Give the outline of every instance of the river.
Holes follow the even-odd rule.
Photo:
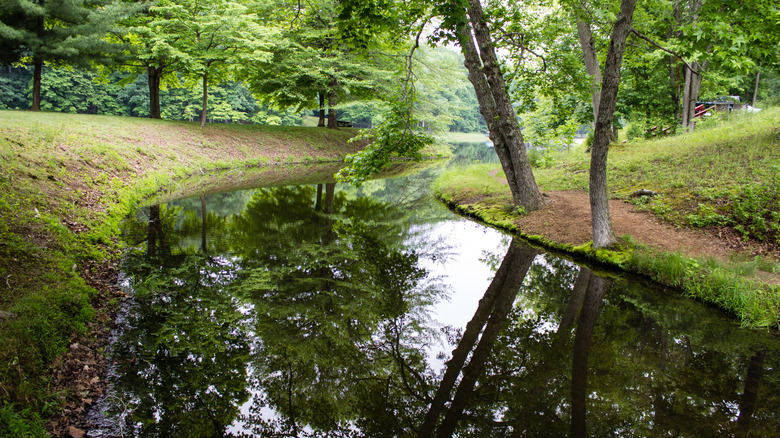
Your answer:
[[[331,183],[261,187],[180,199],[142,208],[125,222],[123,235],[131,247],[124,266],[124,284],[129,294],[109,354],[112,363],[108,390],[90,414],[94,425],[87,436],[187,437],[240,436],[360,437],[437,436],[648,437],[778,436],[780,422],[780,343],[774,334],[740,328],[734,318],[638,278],[575,263],[533,247],[505,233],[459,217],[432,198],[429,187],[439,166],[405,176],[366,182],[361,188]],[[459,147],[455,158],[495,155],[485,145]]]

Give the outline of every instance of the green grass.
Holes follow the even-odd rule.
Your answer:
[[[629,269],[646,275],[661,283],[680,288],[686,295],[704,302],[713,304],[735,315],[747,327],[777,328],[780,324],[780,287],[766,284],[754,278],[760,263],[742,263],[726,264],[710,259],[693,259],[674,253],[660,253],[644,248],[633,251],[626,265]]]
[[[303,118],[303,122],[302,126],[309,127],[315,127],[317,126],[319,122],[319,118],[315,116],[304,116]]]
[[[777,192],[778,183],[773,183],[772,178],[780,164],[780,109],[772,108],[757,114],[735,114],[719,125],[700,128],[692,135],[687,134],[649,141],[619,143],[610,147],[608,167],[608,187],[612,198],[629,199],[630,194],[641,188],[652,190],[662,195],[652,200],[638,200],[639,206],[654,212],[674,223],[687,226],[704,226],[724,222],[718,215],[728,218],[733,212],[734,206],[752,186],[756,199],[769,190]],[[588,190],[589,155],[579,146],[567,151],[552,153],[552,165],[534,170],[538,183],[543,190]]]
[[[470,166],[461,166],[449,169],[442,174],[436,181],[433,187],[434,194],[461,214],[478,218],[486,223],[513,231],[518,229],[512,222],[521,213],[511,207],[512,198],[505,183],[494,175],[503,177],[503,173],[497,172],[494,166],[487,164],[479,164]]]
[[[626,199],[674,224],[687,227],[731,226],[745,238],[780,245],[780,109],[774,108],[755,114],[734,114],[724,120],[704,124],[694,133],[653,140],[615,143],[610,147],[608,167],[608,186],[611,199]],[[777,273],[780,269],[776,260],[759,258],[721,262],[694,260],[678,254],[656,253],[650,249],[631,244],[618,251],[594,251],[588,247],[573,247],[545,240],[539,236],[524,236],[541,244],[649,276],[662,283],[681,288],[688,295],[705,302],[712,303],[734,314],[747,326],[780,328],[780,288],[758,281],[761,272]],[[480,164],[446,171],[436,183],[436,194],[458,210],[499,226],[512,218],[497,220],[482,211],[510,211],[509,189],[490,175],[504,176],[499,164]],[[544,152],[545,157],[536,157],[534,173],[541,190],[588,190],[589,155],[581,144],[566,150]],[[637,189],[647,189],[659,193],[654,197],[630,198]]]

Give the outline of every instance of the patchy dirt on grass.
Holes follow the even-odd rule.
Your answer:
[[[639,242],[655,249],[666,252],[678,252],[693,257],[710,257],[722,261],[729,261],[734,253],[739,252],[754,255],[758,254],[780,256],[776,248],[745,243],[732,230],[715,228],[699,230],[678,227],[665,222],[648,212],[637,210],[635,205],[622,200],[609,200],[610,213],[615,233],[619,236],[627,234]],[[525,235],[541,235],[553,241],[566,244],[580,245],[592,240],[592,231],[589,196],[586,191],[549,191],[544,193],[546,204],[542,209],[519,219],[515,222]]]

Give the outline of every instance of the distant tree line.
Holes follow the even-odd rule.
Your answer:
[[[42,70],[41,110],[57,112],[142,117],[150,117],[147,75],[133,75],[126,72],[114,71],[103,77],[97,71],[75,68],[52,68],[45,65]],[[318,110],[299,111],[295,108],[275,108],[257,99],[242,82],[231,81],[211,86],[208,117],[208,122],[254,124],[266,124],[290,126],[301,125],[305,115],[318,116]],[[486,130],[484,120],[479,113],[475,95],[463,74],[455,86],[431,90],[424,93],[431,109],[430,124],[439,129],[456,132],[482,132]],[[28,65],[7,65],[0,67],[0,110],[28,110],[31,105],[33,67]],[[168,120],[201,121],[201,91],[195,87],[186,87],[180,77],[180,86],[161,89],[161,117]],[[383,103],[376,100],[348,101],[336,110],[337,118],[350,121],[354,127],[369,128],[381,123]],[[449,52],[441,56],[453,57],[452,62],[457,62],[457,53]]]
[[[0,108],[10,108],[137,116],[171,119],[245,123],[298,124],[301,114],[313,109],[319,117],[319,126],[337,127],[336,120],[342,116],[362,127],[382,123],[385,97],[393,92],[401,57],[410,41],[389,36],[380,45],[359,51],[345,43],[339,24],[337,0],[318,0],[307,2],[232,0],[169,0],[130,2],[106,0],[56,2],[39,0],[0,0]],[[476,107],[476,100],[461,68],[459,85],[445,88],[427,87],[430,101],[427,124],[441,129],[473,131],[485,130]],[[458,68],[457,53],[445,49],[436,56],[445,57],[449,68]]]

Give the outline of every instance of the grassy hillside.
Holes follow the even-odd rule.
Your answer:
[[[176,179],[215,169],[274,164],[341,162],[346,154],[355,152],[360,146],[346,143],[358,130],[347,129],[333,130],[318,128],[227,125],[210,125],[201,129],[198,124],[133,118],[6,111],[0,111],[0,436],[36,436],[42,434],[42,418],[72,408],[73,413],[84,407],[100,374],[99,338],[105,337],[109,318],[106,309],[119,298],[110,292],[116,273],[112,266],[120,254],[117,242],[118,224],[139,200]],[[84,382],[68,382],[77,376]]]
[[[769,211],[763,211],[758,204],[776,202],[780,193],[780,109],[774,108],[754,115],[736,114],[720,122],[708,122],[699,127],[695,133],[649,141],[619,143],[610,148],[608,174],[610,197],[628,199],[633,192],[642,188],[658,192],[660,196],[637,200],[640,207],[646,208],[678,225],[697,227],[713,225],[733,225],[744,237],[777,244],[780,239],[780,216],[773,218]],[[554,154],[543,160],[544,166],[534,171],[538,182],[544,190],[588,189],[589,157],[580,146],[567,152]],[[761,226],[761,217],[765,222],[765,226]]]
[[[581,253],[622,268],[642,273],[664,283],[682,288],[687,294],[718,305],[739,317],[745,325],[780,327],[780,288],[773,284],[780,269],[777,261],[780,254],[780,109],[775,108],[751,115],[734,114],[724,120],[703,122],[694,133],[654,140],[622,142],[612,145],[609,152],[608,183],[611,198],[628,200],[670,222],[683,227],[706,228],[717,235],[730,237],[733,243],[746,242],[743,252],[736,251],[730,261],[693,260],[679,254],[661,254],[651,248],[640,248],[629,243],[622,251],[597,253],[584,248],[559,248]],[[513,226],[511,197],[505,183],[500,165],[482,165],[461,169],[455,169],[441,176],[436,187],[438,196],[456,205],[468,205],[472,214],[498,226]],[[534,173],[541,190],[588,190],[589,155],[580,144],[567,150],[533,155]],[[638,189],[654,190],[656,196],[630,197]],[[551,247],[562,246],[555,242],[543,242]]]

